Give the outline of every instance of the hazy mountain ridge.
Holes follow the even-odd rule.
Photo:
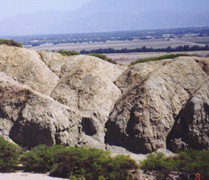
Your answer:
[[[162,0],[158,1],[150,0],[151,1],[140,0],[142,1],[136,0],[131,1],[125,0],[121,1],[117,0],[116,1],[104,0],[95,0],[74,11],[52,11],[29,14],[24,14],[8,19],[1,21],[2,27],[0,30],[0,35],[21,35],[44,34],[70,33],[81,32],[117,31],[120,30],[134,30],[139,29],[160,28],[186,27],[209,26],[209,10],[205,7],[209,7],[209,2],[205,0],[201,1],[190,2],[187,0],[183,2],[179,0],[175,1]]]

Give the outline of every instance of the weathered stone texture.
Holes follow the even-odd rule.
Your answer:
[[[75,146],[84,146],[121,150],[127,149],[134,152],[141,153],[149,153],[155,151],[160,148],[168,148],[173,151],[177,151],[190,147],[198,149],[209,149],[209,59],[205,58],[187,57],[180,57],[173,60],[167,60],[138,64],[128,67],[124,67],[109,63],[95,57],[81,55],[68,57],[65,57],[57,53],[29,50],[24,48],[10,47],[3,45],[0,48],[0,134],[9,139],[24,146],[31,147],[40,144],[67,144]]]
[[[106,126],[108,130],[107,137],[107,142],[119,144],[120,145],[142,153],[147,153],[152,152],[159,148],[166,148],[166,140],[168,135],[172,128],[179,113],[191,96],[196,90],[208,77],[206,73],[195,59],[196,58],[185,58],[181,57],[166,63],[165,63],[150,73],[126,92],[123,96],[117,103]]]
[[[0,48],[0,72],[4,72],[8,75],[16,79],[20,82],[29,86],[35,90],[36,90],[42,93],[47,94],[49,95],[53,89],[56,85],[58,80],[59,80],[58,76],[51,71],[50,70],[41,59],[40,55],[34,51],[28,50],[24,48],[10,47],[9,47],[5,45],[1,45]]]

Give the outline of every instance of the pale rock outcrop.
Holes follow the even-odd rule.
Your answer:
[[[110,118],[106,125],[108,130],[106,138],[107,142],[111,144],[117,144],[125,147],[137,152],[146,153],[152,152],[159,148],[166,148],[166,140],[168,135],[171,130],[180,111],[185,105],[190,97],[203,82],[208,79],[208,76],[198,61],[202,61],[199,58],[197,62],[195,58],[179,57],[167,63],[162,64],[159,68],[155,70],[136,84],[133,88],[129,89],[117,103],[113,111],[110,116]]]
[[[49,95],[54,87],[55,87],[59,79],[58,76],[51,71],[50,70],[41,59],[40,55],[35,51],[29,50],[24,48],[10,47],[9,47],[5,45],[1,45],[0,48],[0,71],[3,72],[12,77],[36,90],[42,93],[47,94]]]
[[[133,87],[137,83],[143,81],[143,79],[146,79],[150,74],[151,73],[158,69],[162,66],[170,62],[170,60],[165,60],[163,61],[159,61],[143,63],[139,63],[133,66],[131,66],[119,77],[115,83],[118,87],[122,90],[123,94]]]
[[[38,92],[36,92],[27,86],[21,84],[5,74],[0,71],[0,119],[1,125],[0,131],[1,135],[5,136],[9,136],[13,141],[24,146],[31,147],[35,146],[39,144],[46,144],[50,145],[55,144],[69,144],[74,145],[78,144],[79,138],[78,126],[81,121],[81,117],[79,113],[72,110],[70,108],[55,101],[51,98]]]
[[[24,48],[10,47],[3,45],[0,48],[0,135],[15,142],[24,146],[31,147],[41,144],[66,144],[74,146],[82,146],[95,147],[110,150],[117,152],[127,152],[124,148],[136,153],[149,153],[161,148],[168,148],[173,151],[177,151],[191,147],[198,149],[209,149],[209,107],[209,59],[205,58],[187,57],[180,57],[173,60],[164,60],[155,62],[143,63],[128,67],[124,67],[109,63],[95,57],[81,55],[69,57],[64,57],[57,53],[29,50]]]
[[[168,148],[173,151],[178,151],[183,150],[188,148],[201,149],[209,149],[209,78],[207,81],[203,82],[203,83],[200,87],[189,100],[186,105],[181,111],[167,141],[168,141]]]
[[[70,57],[64,56],[59,53],[55,52],[48,52],[40,50],[36,52],[40,55],[42,61],[47,65],[50,70],[58,76],[60,75],[61,70],[62,66],[66,63],[66,61],[72,58],[73,57]]]
[[[121,95],[121,90],[113,83],[122,73],[125,69],[125,67],[118,66],[104,61],[95,57],[91,57],[80,55],[75,57],[68,61],[66,63],[62,68],[59,81],[57,85],[54,89],[51,95],[53,98],[64,104],[77,109],[88,116],[97,119],[101,122],[105,122],[108,118],[109,114],[113,109],[114,105]]]
[[[101,148],[105,149],[104,139],[105,133],[104,124],[107,120],[110,112],[118,99],[121,95],[121,92],[114,82],[121,74],[125,69],[125,67],[114,65],[94,57],[86,56],[64,57],[57,53],[40,51],[36,52],[22,48],[3,46],[0,46],[0,104],[0,134],[11,139],[15,142],[22,145],[30,147],[40,144],[59,144],[82,145]]]
[[[104,126],[105,123],[108,119],[109,115],[113,108],[115,104],[122,94],[120,90],[114,83],[114,82],[122,73],[125,69],[125,67],[118,66],[104,61],[95,57],[87,56],[79,55],[81,56],[75,56],[66,62],[62,67],[60,75],[60,79],[57,85],[51,94],[51,98],[52,97],[61,103],[79,110],[84,117],[82,121],[83,132],[86,134],[86,138],[90,141],[91,138],[100,142],[104,142],[105,131]]]

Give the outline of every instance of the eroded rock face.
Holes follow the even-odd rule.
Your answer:
[[[168,148],[171,150],[176,152],[187,148],[202,149],[208,149],[209,147],[209,91],[209,80],[206,80],[199,88],[195,93],[189,100],[186,105],[181,111],[173,128],[169,137],[168,138]]]
[[[125,68],[105,62],[97,58],[86,56],[65,57],[55,53],[40,51],[36,52],[22,48],[4,46],[0,46],[0,98],[0,134],[11,139],[15,142],[24,146],[32,147],[38,144],[59,144],[82,145],[101,148],[105,149],[104,138],[105,134],[104,125],[108,118],[108,116],[121,93],[119,89],[113,82],[121,75]]]
[[[208,79],[208,76],[198,62],[193,58],[185,58],[181,57],[167,63],[162,64],[159,68],[154,70],[147,76],[145,78],[141,78],[137,84],[132,88],[128,90],[118,102],[110,116],[110,118],[106,125],[108,131],[106,139],[108,143],[117,144],[141,153],[149,153],[154,151],[159,148],[166,148],[166,140],[168,135],[171,130],[180,111],[185,105],[187,101],[201,84],[204,81]],[[207,95],[208,91],[206,91]]]
[[[62,67],[60,75],[60,79],[57,85],[51,94],[51,97],[63,104],[75,109],[78,109],[84,117],[82,125],[82,131],[87,135],[88,139],[91,137],[104,143],[104,138],[105,134],[104,129],[105,124],[108,119],[109,115],[113,108],[115,104],[122,94],[120,90],[113,82],[121,75],[125,68],[111,64],[100,59],[93,57],[85,56],[79,55],[81,56],[75,56],[66,62]]]
[[[4,72],[8,75],[16,79],[20,82],[29,86],[35,90],[42,93],[49,95],[54,87],[56,86],[58,80],[59,80],[58,76],[51,71],[50,70],[41,59],[40,55],[34,51],[28,50],[24,48],[10,47],[9,47],[5,45],[1,45],[0,48],[0,72]]]
[[[1,124],[8,124],[5,126],[1,127],[0,131],[2,136],[8,136],[15,142],[24,146],[31,147],[35,146],[39,144],[46,144],[50,145],[58,143],[76,145],[78,142],[78,126],[81,121],[81,116],[77,113],[72,110],[68,107],[56,102],[51,98],[47,96],[34,91],[30,88],[24,85],[19,84],[19,83],[1,72],[0,75],[0,120]]]
[[[93,117],[97,119],[102,123],[106,122],[108,118],[109,114],[113,110],[114,105],[122,94],[120,90],[113,82],[121,75],[125,68],[111,64],[100,59],[93,57],[84,56],[80,55],[81,56],[76,56],[67,62],[62,68],[59,81],[57,85],[54,89],[51,95],[52,97],[61,103],[77,109],[88,116]]]
[[[41,60],[45,63],[50,70],[58,76],[60,75],[61,69],[64,64],[70,59],[71,59],[71,57],[63,56],[59,53],[53,52],[48,52],[39,50],[39,51],[36,52],[40,55]]]
[[[151,73],[157,70],[162,66],[170,62],[170,60],[166,60],[162,61],[158,61],[145,63],[140,63],[133,66],[131,66],[119,77],[115,83],[120,88],[124,95],[129,89],[133,88],[136,84],[137,83],[142,81],[147,78],[150,74]]]
[[[0,47],[0,134],[9,139],[24,146],[31,147],[41,144],[66,144],[76,146],[87,146],[126,152],[123,148],[139,153],[149,153],[161,148],[168,148],[173,151],[178,151],[190,147],[198,149],[209,149],[209,116],[209,59],[203,59],[192,57],[180,57],[173,60],[168,60],[139,64],[129,67],[124,67],[108,63],[95,57],[79,55],[80,56],[64,57],[57,53],[39,51],[37,52],[22,48],[10,47],[4,45]]]

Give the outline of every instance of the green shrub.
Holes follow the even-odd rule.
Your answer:
[[[173,59],[180,56],[192,56],[194,55],[184,54],[167,54],[165,55],[154,57],[149,58],[139,59],[130,63],[130,65],[134,65],[140,63],[148,62],[153,61],[157,61],[165,59]]]
[[[57,154],[56,162],[53,167],[50,174],[53,176],[61,177],[65,178],[71,176],[79,178],[84,178],[87,180],[92,180],[97,179],[104,180],[121,180],[130,179],[130,175],[129,170],[136,170],[138,167],[135,162],[135,161],[125,156],[117,156],[112,158],[108,152],[101,150],[92,148],[88,149],[80,148],[76,148],[70,147],[67,151]]]
[[[106,55],[94,53],[91,53],[87,55],[97,57],[99,58],[114,64],[117,64],[117,62],[112,60],[112,59],[107,57]]]
[[[57,154],[57,160],[52,169],[51,174],[53,176],[64,177],[68,177],[69,175],[76,176],[76,177],[81,176],[90,177],[94,175],[94,171],[91,168],[92,165],[98,158],[103,157],[105,158],[107,155],[109,158],[109,154],[106,152],[101,150],[95,149],[89,149],[69,147],[67,151],[62,153]]]
[[[11,46],[22,47],[22,44],[19,43],[14,41],[14,40],[0,39],[0,45],[5,44]]]
[[[164,179],[165,179],[172,170],[176,170],[176,168],[178,165],[178,161],[176,161],[171,158],[166,158],[164,154],[162,153],[159,153],[155,154],[149,154],[147,157],[147,159],[141,162],[141,169],[145,171],[157,171],[160,173],[157,173],[157,177],[159,180]]]
[[[84,176],[76,176],[70,175],[69,178],[71,180],[86,180]]]
[[[81,54],[75,51],[59,50],[61,51],[58,51],[58,53],[62,54],[64,56],[70,56],[77,55]]]
[[[20,148],[18,146],[8,142],[2,137],[0,137],[0,171],[3,172],[9,172],[14,171],[14,167],[18,164],[18,159],[20,155]]]
[[[138,166],[135,162],[135,161],[128,157],[124,155],[118,155],[111,159],[110,167],[107,167],[107,170],[112,169],[112,171],[111,172],[107,171],[107,178],[107,179],[111,180],[112,179],[120,179],[122,180],[131,179],[131,175],[130,170],[135,170],[135,172],[138,168]]]
[[[21,159],[22,164],[25,165],[25,169],[28,171],[41,172],[47,172],[51,170],[51,168],[55,161],[55,155],[59,152],[65,151],[65,147],[61,146],[58,145],[49,147],[45,145],[41,145],[34,147],[31,151],[24,153]]]
[[[45,145],[39,145],[31,150],[30,152],[26,152],[22,157],[21,160],[27,171],[44,172],[50,172],[50,175],[53,176],[73,179],[84,180],[92,180],[96,179],[103,180],[126,180],[131,179],[131,175],[130,170],[137,170],[138,167],[134,160],[130,159],[130,158],[123,155],[115,156],[117,157],[112,158],[108,152],[102,150],[91,148],[87,149],[79,147],[78,148],[72,147],[57,146],[53,146],[49,147]]]
[[[180,163],[178,170],[181,171],[187,172],[191,174],[200,173],[201,175],[201,180],[208,180],[209,178],[209,150],[199,151],[201,150],[194,150],[190,149],[179,153]]]
[[[196,150],[190,150],[192,149],[181,152],[176,155],[177,156],[167,158],[161,153],[159,153],[154,155],[152,154],[148,155],[147,159],[141,162],[140,165],[141,169],[145,171],[157,171],[158,173],[157,172],[158,179],[162,179],[166,178],[168,174],[172,171],[184,172],[189,173],[190,177],[194,177],[194,174],[199,173],[201,174],[201,180],[205,180],[209,179],[209,150],[202,151]]]

